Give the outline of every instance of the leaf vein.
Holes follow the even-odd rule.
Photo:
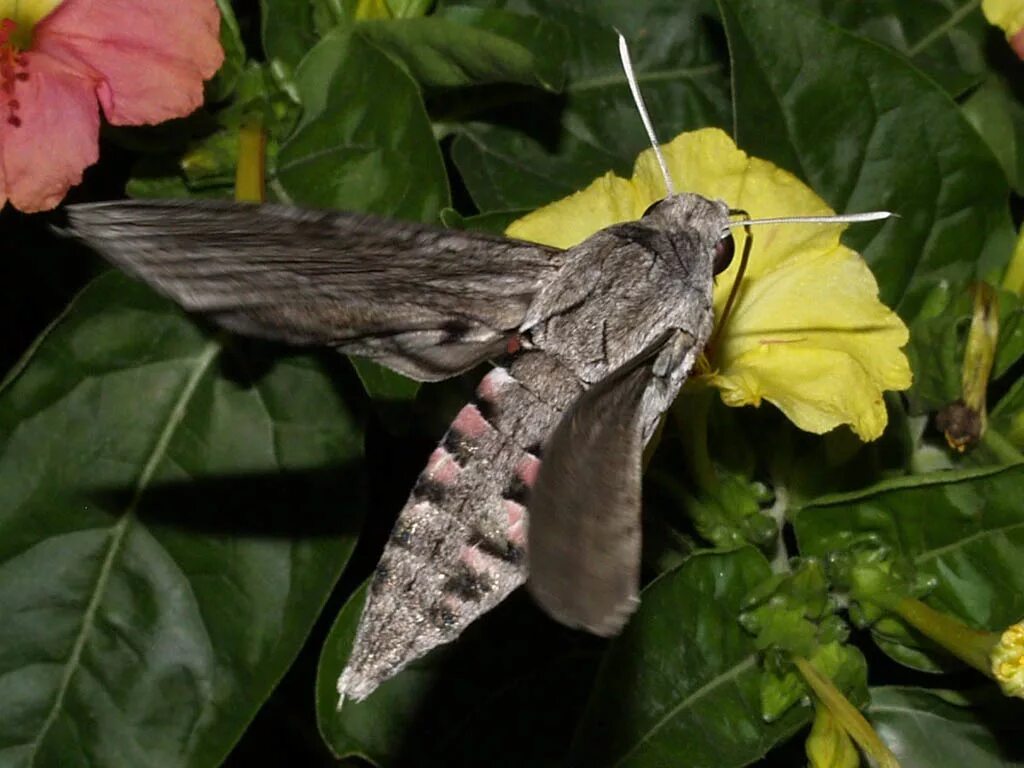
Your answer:
[[[185,415],[186,407],[203,375],[208,369],[220,348],[218,343],[210,342],[195,359],[195,367],[185,384],[140,474],[132,498],[118,522],[111,528],[110,543],[98,575],[91,597],[83,615],[81,626],[72,646],[58,690],[36,737],[30,744],[33,764],[43,742],[59,715],[75,674],[80,667],[81,658],[93,627],[112,572],[139,503],[168,447],[170,441]]]

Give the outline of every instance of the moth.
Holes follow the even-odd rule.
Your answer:
[[[565,624],[605,636],[617,633],[639,602],[641,454],[709,339],[713,325],[713,276],[729,266],[735,251],[731,228],[760,222],[735,220],[725,202],[673,191],[666,171],[669,193],[638,220],[607,227],[568,251],[477,232],[453,231],[359,214],[213,201],[134,201],[71,206],[67,210],[70,229],[118,266],[184,307],[235,332],[304,345],[321,345],[371,359],[418,381],[440,381],[492,360],[501,361],[480,382],[474,399],[461,410],[429,459],[398,518],[374,575],[350,659],[337,685],[341,698],[362,699],[411,661],[451,639],[525,581],[541,608]],[[656,153],[658,149],[621,38],[624,66]],[[863,215],[828,220],[865,220]]]

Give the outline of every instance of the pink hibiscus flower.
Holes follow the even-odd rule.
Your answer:
[[[203,102],[203,82],[216,72],[224,57],[219,41],[220,16],[214,0],[0,0],[0,209],[8,201],[23,211],[47,210],[57,205],[71,186],[81,181],[82,171],[98,158],[99,105],[112,125],[152,124],[191,113]]]

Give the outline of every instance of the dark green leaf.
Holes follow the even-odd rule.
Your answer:
[[[1010,768],[1024,765],[1024,745],[1021,740],[1024,717],[1024,703],[994,695],[987,700],[973,700],[956,693],[901,687],[886,687],[871,689],[871,702],[867,714],[872,724],[903,766],[927,766],[931,768]]]
[[[769,564],[755,549],[747,548],[732,552],[696,554],[677,570],[660,577],[644,590],[639,610],[609,650],[574,741],[574,764],[612,766],[740,766],[749,764],[810,719],[809,707],[794,708],[771,725],[761,718],[759,695],[761,674],[752,637],[741,628],[737,618],[747,593],[770,576]]]
[[[356,372],[368,393],[376,400],[387,401],[405,401],[414,399],[419,388],[419,383],[392,371],[370,360],[353,358],[352,362]]]
[[[316,360],[224,346],[143,287],[111,272],[92,283],[33,349],[0,393],[0,605],[4,606],[0,661],[0,762],[11,765],[215,765],[221,761],[295,657],[351,551],[364,514],[360,491],[362,435],[331,379]]]
[[[984,140],[1001,165],[1008,180],[1018,194],[1024,193],[1024,107],[1005,84],[998,82],[989,82],[976,90],[963,104],[963,113]]]
[[[1024,481],[1024,464],[1004,468],[949,472],[899,478],[856,493],[822,498],[800,509],[793,520],[802,554],[826,558],[830,552],[842,551],[857,538],[868,536],[914,563],[922,575],[935,577],[936,587],[925,599],[932,607],[951,614],[978,628],[999,632],[1024,615],[1024,571],[1019,567],[1024,558],[1024,508],[1020,503],[1020,490]],[[905,647],[902,638],[883,637],[883,649],[902,663],[932,671],[949,665],[949,658],[932,647]]]
[[[229,0],[217,0],[218,8],[221,14],[220,41],[224,51],[225,57],[220,69],[207,86],[207,99],[214,102],[226,99],[234,91],[246,63],[246,53],[237,20]]]
[[[289,74],[294,71],[304,56],[320,39],[315,16],[317,3],[310,0],[260,0],[261,14],[261,30],[264,51],[268,61],[273,65],[282,68]]]
[[[554,0],[502,3],[519,12],[535,12],[570,29],[565,95],[558,97],[516,92],[508,105],[481,115],[481,122],[465,126],[453,146],[453,157],[479,210],[533,208],[578,190],[609,169],[628,177],[637,154],[649,145],[620,66],[614,29],[622,30],[631,42],[636,72],[656,126],[665,140],[688,128],[728,124],[727,79],[723,53],[713,25],[714,6],[708,2],[682,4],[665,0],[642,4],[604,3],[574,5]],[[482,120],[494,120],[502,125],[489,125]]]
[[[911,342],[906,350],[914,371],[914,382],[909,394],[913,410],[918,414],[936,410],[961,397],[964,353],[974,310],[972,292],[969,287],[941,284],[932,289],[924,304],[922,313],[911,323]],[[999,333],[991,377],[995,380],[1012,373],[1011,369],[1024,354],[1024,302],[1015,294],[998,289]]]
[[[294,75],[305,112],[293,135],[280,148],[273,191],[283,201],[304,205],[366,211],[408,219],[436,222],[440,209],[449,204],[447,181],[442,160],[416,84],[389,58],[352,31],[340,29],[326,36],[304,59]]]
[[[866,257],[880,283],[882,300],[910,319],[916,316],[928,291],[943,279],[956,286],[1000,270],[1010,255],[1014,234],[1007,215],[1008,186],[997,161],[948,96],[900,55],[828,24],[823,18],[782,0],[720,0],[732,54],[737,137],[741,147],[801,176],[838,211],[896,210],[902,217],[877,226],[863,225],[849,229],[846,240]]]
[[[444,225],[449,228],[464,230],[473,230],[489,232],[496,234],[502,234],[512,222],[529,212],[525,210],[505,211],[494,211],[473,216],[463,216],[453,209],[449,208],[441,211],[441,219]]]
[[[979,3],[959,0],[845,0],[804,0],[807,7],[816,9],[834,23],[892,48],[906,56],[916,67],[925,72],[953,96],[959,95],[985,77],[988,73],[985,50],[986,34],[990,29],[980,10]]]
[[[425,86],[452,87],[502,82],[525,84],[558,91],[563,83],[562,52],[566,45],[566,33],[561,27],[541,18],[483,9],[455,7],[447,10],[442,16],[358,23],[354,28],[357,33],[404,64],[413,78]]]

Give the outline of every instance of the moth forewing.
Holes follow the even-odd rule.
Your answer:
[[[235,332],[297,344],[333,346],[343,352],[372,358],[412,378],[429,382],[453,376],[499,354],[513,337],[538,289],[559,269],[563,250],[477,232],[454,231],[363,214],[217,201],[173,201],[141,200],[69,206],[66,210],[70,230],[102,253],[110,261],[192,312],[202,314]]]

